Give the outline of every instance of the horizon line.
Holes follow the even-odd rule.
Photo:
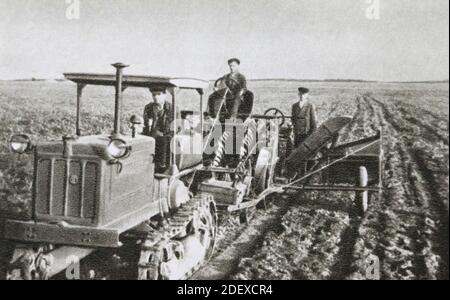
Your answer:
[[[359,79],[337,79],[339,78],[334,79],[330,78],[326,79],[311,79],[289,78],[255,78],[247,79],[247,81],[287,81],[310,82],[349,82],[372,83],[447,83],[450,81],[449,79],[435,80],[387,80],[389,81],[381,80]],[[67,79],[58,77],[59,78],[48,78],[30,77],[25,78],[7,79],[0,78],[0,81],[20,81],[24,82],[31,81],[49,81],[53,80],[62,82],[63,81],[68,81]],[[207,81],[214,81],[217,79],[207,79]]]

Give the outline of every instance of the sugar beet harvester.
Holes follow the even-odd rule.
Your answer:
[[[368,193],[381,191],[381,134],[348,144],[337,146],[339,132],[352,120],[344,117],[328,120],[297,149],[293,149],[291,138],[292,128],[283,125],[288,117],[276,108],[270,109],[263,115],[253,115],[249,104],[242,118],[243,122],[222,121],[219,114],[214,119],[205,117],[203,109],[203,96],[210,83],[195,79],[140,76],[123,76],[125,64],[113,64],[116,69],[116,75],[90,74],[65,74],[77,87],[76,136],[64,136],[60,141],[33,143],[27,135],[14,135],[10,141],[11,150],[16,153],[33,153],[35,158],[32,215],[28,220],[8,218],[2,222],[4,237],[13,247],[7,262],[1,263],[3,276],[9,279],[48,279],[64,271],[74,261],[67,258],[83,259],[95,251],[103,249],[119,250],[125,247],[137,255],[131,264],[132,274],[139,279],[181,279],[189,277],[213,255],[220,215],[237,214],[244,223],[249,221],[248,212],[272,194],[338,190],[355,192],[357,210],[364,214],[368,204]],[[136,134],[140,118],[131,118],[133,133],[127,136],[121,132],[122,92],[131,87],[168,90],[172,98],[173,118],[179,115],[177,109],[182,104],[177,98],[179,89],[196,91],[200,97],[198,127],[183,131],[174,121],[169,137],[174,148],[167,157],[167,171],[155,173],[155,148],[159,147],[157,138]],[[109,135],[82,136],[81,129],[82,93],[88,85],[114,86],[116,93],[115,101],[114,132]],[[233,93],[236,83],[224,82],[221,87],[222,106]],[[196,113],[181,110],[181,116],[186,119]],[[319,178],[319,183],[312,185],[310,178]],[[200,153],[191,150],[200,143]],[[213,147],[211,153],[203,153],[207,147]]]

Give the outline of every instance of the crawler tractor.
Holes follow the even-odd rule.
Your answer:
[[[11,279],[48,279],[59,275],[73,263],[73,258],[80,260],[98,251],[127,249],[128,253],[137,253],[131,263],[131,274],[138,279],[183,279],[189,277],[213,256],[220,219],[230,215],[238,215],[240,220],[246,223],[250,221],[250,211],[266,201],[270,195],[308,191],[342,190],[356,193],[355,208],[362,214],[368,209],[368,193],[379,193],[381,189],[381,134],[344,145],[337,145],[339,133],[352,119],[344,117],[328,120],[298,148],[294,149],[291,139],[292,128],[286,123],[289,117],[276,108],[268,109],[264,115],[252,114],[252,102],[243,103],[239,119],[230,121],[223,118],[223,109],[216,116],[208,117],[204,109],[204,94],[210,82],[194,79],[123,75],[124,64],[116,63],[116,75],[66,73],[64,76],[77,85],[76,136],[64,136],[61,140],[35,143],[26,135],[15,135],[10,140],[11,150],[16,153],[34,155],[33,215],[29,220],[6,219],[2,222],[4,237],[13,247],[9,260],[0,264],[5,266],[2,276]],[[155,150],[160,146],[155,138],[139,134],[140,118],[133,116],[129,122],[133,132],[127,136],[121,129],[123,92],[130,88],[167,89],[172,96],[173,119],[180,115],[183,121],[192,124],[193,115],[198,117],[198,124],[185,127],[174,121],[169,135],[171,150],[166,158],[167,169],[155,172]],[[83,136],[81,130],[82,92],[88,86],[115,86],[114,132],[105,135]],[[198,93],[201,99],[198,112],[178,111],[178,90],[188,90]],[[233,82],[216,82],[221,107],[226,110],[226,100],[236,89]],[[244,99],[254,100],[249,93]],[[320,180],[311,185],[313,177]]]

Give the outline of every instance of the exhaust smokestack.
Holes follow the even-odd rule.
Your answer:
[[[122,100],[122,95],[123,89],[122,85],[123,75],[123,69],[130,66],[122,63],[116,63],[112,65],[116,70],[115,103],[114,127],[113,136],[117,136],[120,135],[121,125]]]

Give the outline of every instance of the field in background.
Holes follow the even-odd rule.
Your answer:
[[[380,278],[385,279],[421,279],[448,278],[448,129],[449,87],[447,83],[396,84],[391,83],[300,82],[290,81],[257,81],[249,83],[249,87],[256,95],[255,113],[262,113],[270,107],[278,107],[289,115],[291,106],[297,98],[296,88],[300,85],[308,86],[312,90],[311,101],[316,105],[320,123],[333,116],[350,115],[354,120],[343,134],[341,141],[348,141],[372,134],[380,128],[384,134],[384,192],[379,200],[374,196],[366,219],[361,219],[352,215],[349,208],[353,195],[346,193],[305,193],[291,199],[288,206],[273,221],[280,225],[265,230],[255,246],[237,259],[235,267],[227,274],[227,278],[250,279],[366,279],[369,257],[374,254],[380,261]],[[26,133],[36,140],[60,139],[64,135],[74,133],[76,86],[70,83],[28,82],[0,82],[0,185],[2,207],[23,214],[29,211],[32,176],[31,160],[25,156],[18,160],[13,160],[7,146],[7,139],[14,133]],[[114,88],[87,87],[84,94],[82,134],[111,132],[114,101]],[[152,99],[146,89],[128,89],[124,95],[124,123],[133,113],[141,114],[146,103]],[[196,109],[198,101],[196,93],[182,91],[178,98],[183,104],[183,109]],[[277,205],[275,198],[272,205]]]

